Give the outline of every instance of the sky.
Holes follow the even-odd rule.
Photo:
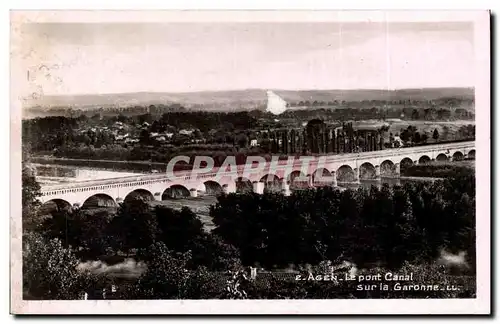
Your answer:
[[[432,23],[328,22],[270,23],[227,23],[28,23],[20,26],[21,40],[17,48],[29,88],[47,95],[98,94],[132,92],[180,92],[246,89],[388,89],[438,87],[473,87],[474,59],[473,25],[465,22]]]

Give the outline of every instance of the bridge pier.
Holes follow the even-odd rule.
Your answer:
[[[395,163],[395,175],[396,177],[400,177],[401,170],[400,169],[400,163]]]
[[[190,190],[190,197],[198,197],[198,193],[197,189],[193,188],[191,189]]]
[[[332,179],[332,181],[331,186],[333,187],[337,187],[337,180],[336,171],[331,171]]]
[[[308,174],[307,177],[307,185],[309,188],[313,188],[314,186],[314,181],[313,176],[312,174]]]
[[[265,183],[263,182],[255,181],[252,183],[253,187],[253,192],[258,194],[262,194],[264,193]]]
[[[226,194],[234,193],[236,192],[236,188],[235,184],[230,185],[228,184],[224,184],[222,187],[222,191]]]
[[[376,165],[375,168],[375,179],[379,181],[381,181],[381,172],[380,165]]]
[[[289,196],[291,194],[290,185],[288,181],[284,178],[281,181],[281,191],[285,196]]]
[[[354,178],[353,182],[356,183],[360,183],[360,172],[359,168],[355,168],[353,169],[354,173]]]

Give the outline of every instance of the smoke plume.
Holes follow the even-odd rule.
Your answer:
[[[267,107],[266,111],[267,111],[275,115],[278,115],[282,113],[287,110],[287,105],[286,101],[273,92],[271,91],[267,91]]]

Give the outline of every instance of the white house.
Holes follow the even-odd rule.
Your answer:
[[[400,136],[394,136],[393,144],[393,148],[394,146],[398,147],[403,147],[404,146],[404,142],[401,140]],[[398,144],[396,144],[397,142]],[[399,144],[399,146],[397,145]]]

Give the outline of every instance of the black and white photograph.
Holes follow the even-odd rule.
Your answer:
[[[17,314],[405,314],[488,314],[490,310],[490,17],[489,11],[83,11],[11,11],[10,71],[11,75],[11,312]]]

